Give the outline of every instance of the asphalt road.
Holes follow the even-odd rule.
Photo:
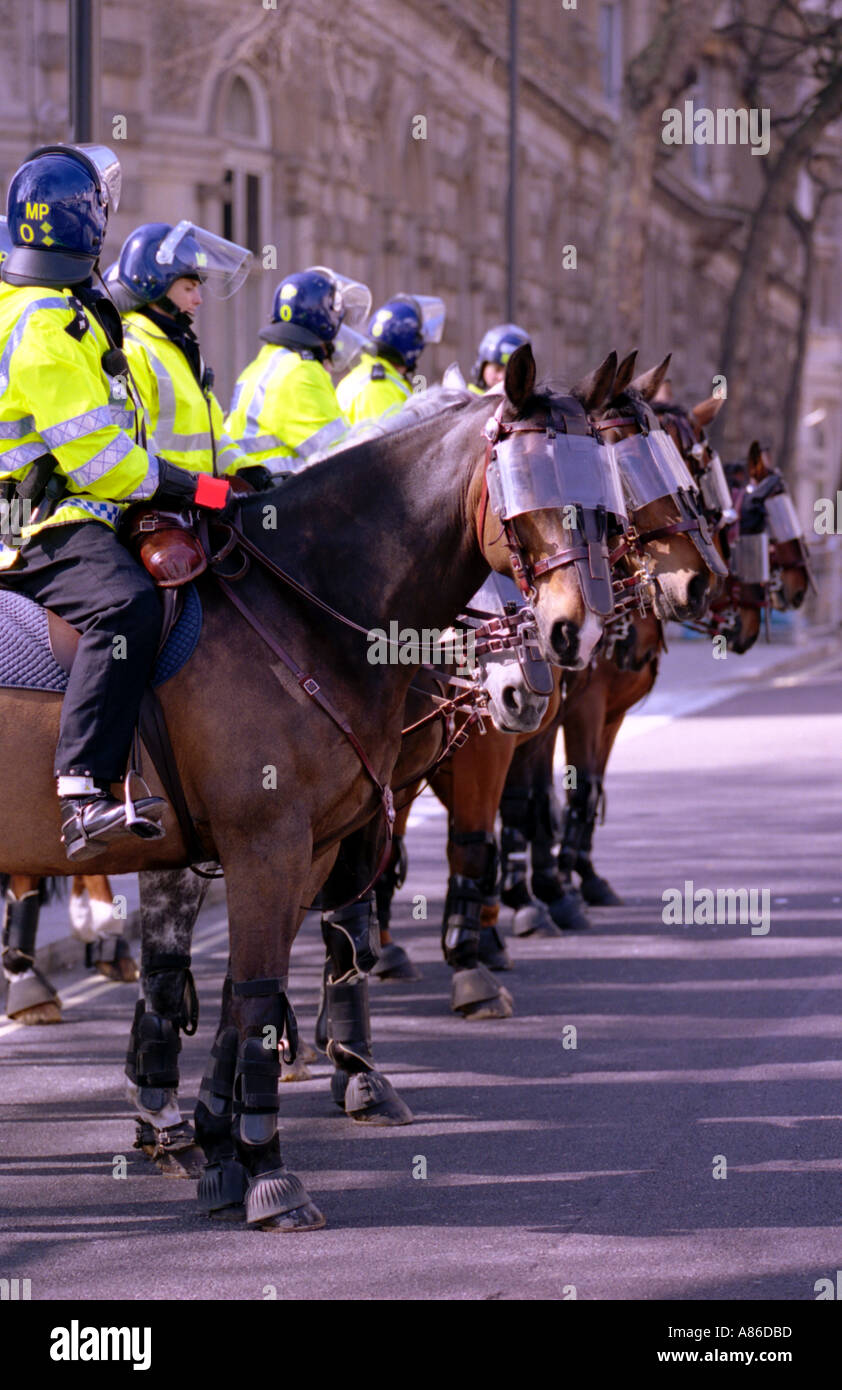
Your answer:
[[[2,1082],[0,1276],[31,1279],[32,1299],[281,1299],[555,1299],[814,1300],[814,1283],[842,1268],[842,947],[839,930],[842,907],[842,666],[825,663],[816,670],[760,682],[684,718],[633,721],[610,766],[608,820],[598,834],[597,863],[627,900],[625,907],[594,913],[592,931],[557,940],[513,943],[515,1015],[505,1022],[465,1023],[448,1013],[449,977],[436,944],[445,884],[444,817],[432,802],[421,803],[410,836],[410,877],[397,906],[398,936],[424,971],[418,983],[373,987],[376,1056],[417,1116],[413,1127],[371,1131],[352,1124],[330,1103],[326,1066],[315,1065],[311,1081],[281,1088],[283,1154],[329,1219],[326,1229],[293,1239],[210,1224],[198,1214],[191,1184],[158,1177],[137,1154],[119,1079],[135,990],[71,974],[59,977],[67,1022],[51,1029],[0,1028]],[[769,889],[770,932],[755,936],[748,924],[664,926],[661,893],[690,879],[695,886]],[[224,912],[217,906],[202,914],[195,963],[203,1013],[199,1034],[183,1043],[183,1095],[192,1106],[211,1036],[226,953]],[[291,988],[304,1033],[312,1035],[321,951],[314,924],[307,924],[296,947]],[[428,895],[430,924],[411,920],[412,895]],[[127,1178],[112,1177],[115,1155],[127,1156]],[[577,1049],[562,1046],[569,1024],[577,1029]]]

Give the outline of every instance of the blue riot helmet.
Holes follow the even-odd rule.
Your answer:
[[[286,276],[277,287],[273,300],[271,321],[259,334],[266,341],[296,350],[304,350],[328,359],[333,370],[343,370],[365,341],[358,329],[365,321],[371,307],[371,295],[367,286],[323,266],[316,266]]]
[[[31,284],[58,287],[77,285],[89,279],[101,252],[110,211],[118,207],[121,178],[119,160],[106,146],[58,144],[40,147],[31,153],[10,180],[7,202],[8,226],[12,247],[2,266],[3,279],[14,285]]]
[[[210,293],[221,299],[228,298],[240,287],[247,275],[252,256],[250,251],[185,219],[173,226],[167,223],[151,223],[140,226],[128,237],[121,250],[118,262],[118,280],[141,304],[151,304],[165,297],[176,280],[183,277],[195,278],[206,284]]]
[[[486,384],[483,378],[483,369],[486,363],[492,363],[505,367],[516,348],[530,341],[529,333],[512,322],[493,326],[485,333],[479,345],[477,357],[471,372],[471,381],[475,386],[485,389]]]
[[[441,341],[445,319],[445,305],[439,297],[399,294],[382,305],[372,317],[369,327],[369,338],[375,352],[394,359],[408,372],[414,368],[426,344]]]
[[[131,290],[127,289],[119,277],[119,261],[114,261],[105,271],[102,276],[102,282],[108,294],[121,316],[140,307],[142,303]]]

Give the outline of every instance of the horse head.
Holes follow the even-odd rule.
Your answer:
[[[487,443],[483,471],[474,473],[474,492],[468,502],[475,507],[476,531],[482,553],[493,570],[512,577],[532,606],[541,656],[558,665],[580,669],[587,664],[614,606],[608,544],[610,536],[623,530],[625,508],[615,465],[588,416],[606,397],[616,372],[616,355],[612,352],[596,370],[565,394],[535,389],[536,370],[531,348],[526,343],[510,357],[496,409],[484,426]]]
[[[669,355],[657,367],[630,380],[635,354],[631,354],[619,368],[613,393],[599,413],[599,426],[615,453],[627,493],[630,516],[636,535],[635,549],[645,555],[644,566],[655,585],[654,610],[660,619],[692,619],[701,615],[728,570],[710,532],[695,479],[689,471],[672,434],[664,428],[650,403],[664,382],[670,359]]]

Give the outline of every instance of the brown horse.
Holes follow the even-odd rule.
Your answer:
[[[492,567],[512,575],[510,552],[485,504],[488,400],[439,398],[430,417],[305,470],[274,491],[243,500],[236,533],[254,561],[230,602],[209,576],[199,581],[205,620],[196,653],[160,693],[190,811],[207,851],[225,870],[231,952],[220,1027],[197,1109],[197,1130],[210,1164],[199,1190],[206,1211],[234,1211],[264,1229],[306,1229],[324,1223],[299,1180],[282,1166],[277,1130],[277,1092],[281,1043],[287,1056],[295,1052],[296,1030],[286,990],[291,948],[303,915],[334,866],[341,840],[377,813],[399,752],[406,692],[418,665],[367,663],[358,632],[324,615],[277,576],[281,566],[323,602],[365,619],[369,632],[397,621],[403,631],[441,630],[462,609]],[[66,873],[51,768],[60,700],[38,692],[3,690],[0,694],[0,834],[4,870],[42,875]],[[545,656],[569,663],[588,658],[587,612],[575,567],[548,565],[535,582],[534,613]],[[535,364],[529,347],[512,355],[495,415],[500,430],[520,421],[547,432],[554,398],[535,393]],[[186,867],[189,858],[174,814],[167,814],[163,841],[116,844],[103,853],[98,867],[108,873]],[[570,530],[559,511],[539,510],[518,517],[519,545],[527,567],[570,548]]]
[[[454,967],[452,1009],[466,1018],[507,1017],[512,1007],[511,994],[494,980],[489,970],[507,969],[510,963],[496,925],[498,911],[495,819],[512,760],[528,763],[534,750],[547,747],[550,760],[561,708],[593,705],[590,736],[601,746],[604,711],[612,667],[597,662],[598,677],[585,670],[566,675],[564,702],[558,680],[553,702],[537,734],[511,739],[504,735],[471,742],[455,753],[431,779],[432,787],[449,811],[448,855],[450,874],[443,929],[445,956]],[[707,559],[688,537],[689,526],[673,525],[675,503],[669,496],[642,505],[634,516],[648,575],[662,612],[672,614],[696,613],[705,602],[714,577]],[[633,429],[658,428],[654,416],[644,417],[645,403],[658,389],[669,360],[632,382],[635,353],[621,365],[610,392],[595,408],[598,418],[618,415],[617,437],[625,433],[625,418],[620,416],[632,399],[643,420],[629,419]],[[554,930],[552,921],[525,889],[525,876],[511,858],[526,846],[522,828],[508,822],[508,828],[516,830],[519,844],[508,843],[503,901],[514,909],[516,934]],[[651,660],[645,656],[636,670],[619,677],[605,754],[606,759],[624,711],[652,686]],[[560,927],[585,925],[578,896],[569,893],[553,875],[553,884],[543,881]],[[480,968],[467,973],[460,953],[469,929],[480,934]],[[398,979],[408,973],[405,953],[398,955],[387,933],[389,973]],[[596,749],[583,770],[593,782],[604,766]],[[507,807],[518,818],[514,802],[520,798],[521,788],[512,783]],[[387,891],[381,895],[381,927],[388,932]],[[657,634],[655,651],[661,636],[657,619],[647,620]],[[573,692],[586,687],[589,694],[577,703]],[[551,771],[545,785],[551,786]]]

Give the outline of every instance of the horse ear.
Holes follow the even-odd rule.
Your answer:
[[[612,350],[602,363],[592,372],[579,380],[571,389],[571,394],[579,400],[588,414],[596,411],[614,394],[613,387],[617,371],[617,353]]]
[[[505,394],[510,403],[519,410],[533,393],[536,379],[536,365],[530,344],[528,342],[521,345],[512,353],[506,366],[504,385]]]
[[[760,440],[753,440],[749,447],[747,455],[747,463],[750,464],[759,461],[761,451]]]
[[[671,352],[663,360],[659,365],[635,378],[632,384],[646,401],[652,400],[659,390],[666,377],[671,359]]]
[[[634,349],[619,365],[613,385],[612,394],[615,398],[624,392],[632,380],[638,349]]]
[[[699,426],[704,428],[715,418],[724,402],[724,397],[712,396],[691,408],[690,414]]]

